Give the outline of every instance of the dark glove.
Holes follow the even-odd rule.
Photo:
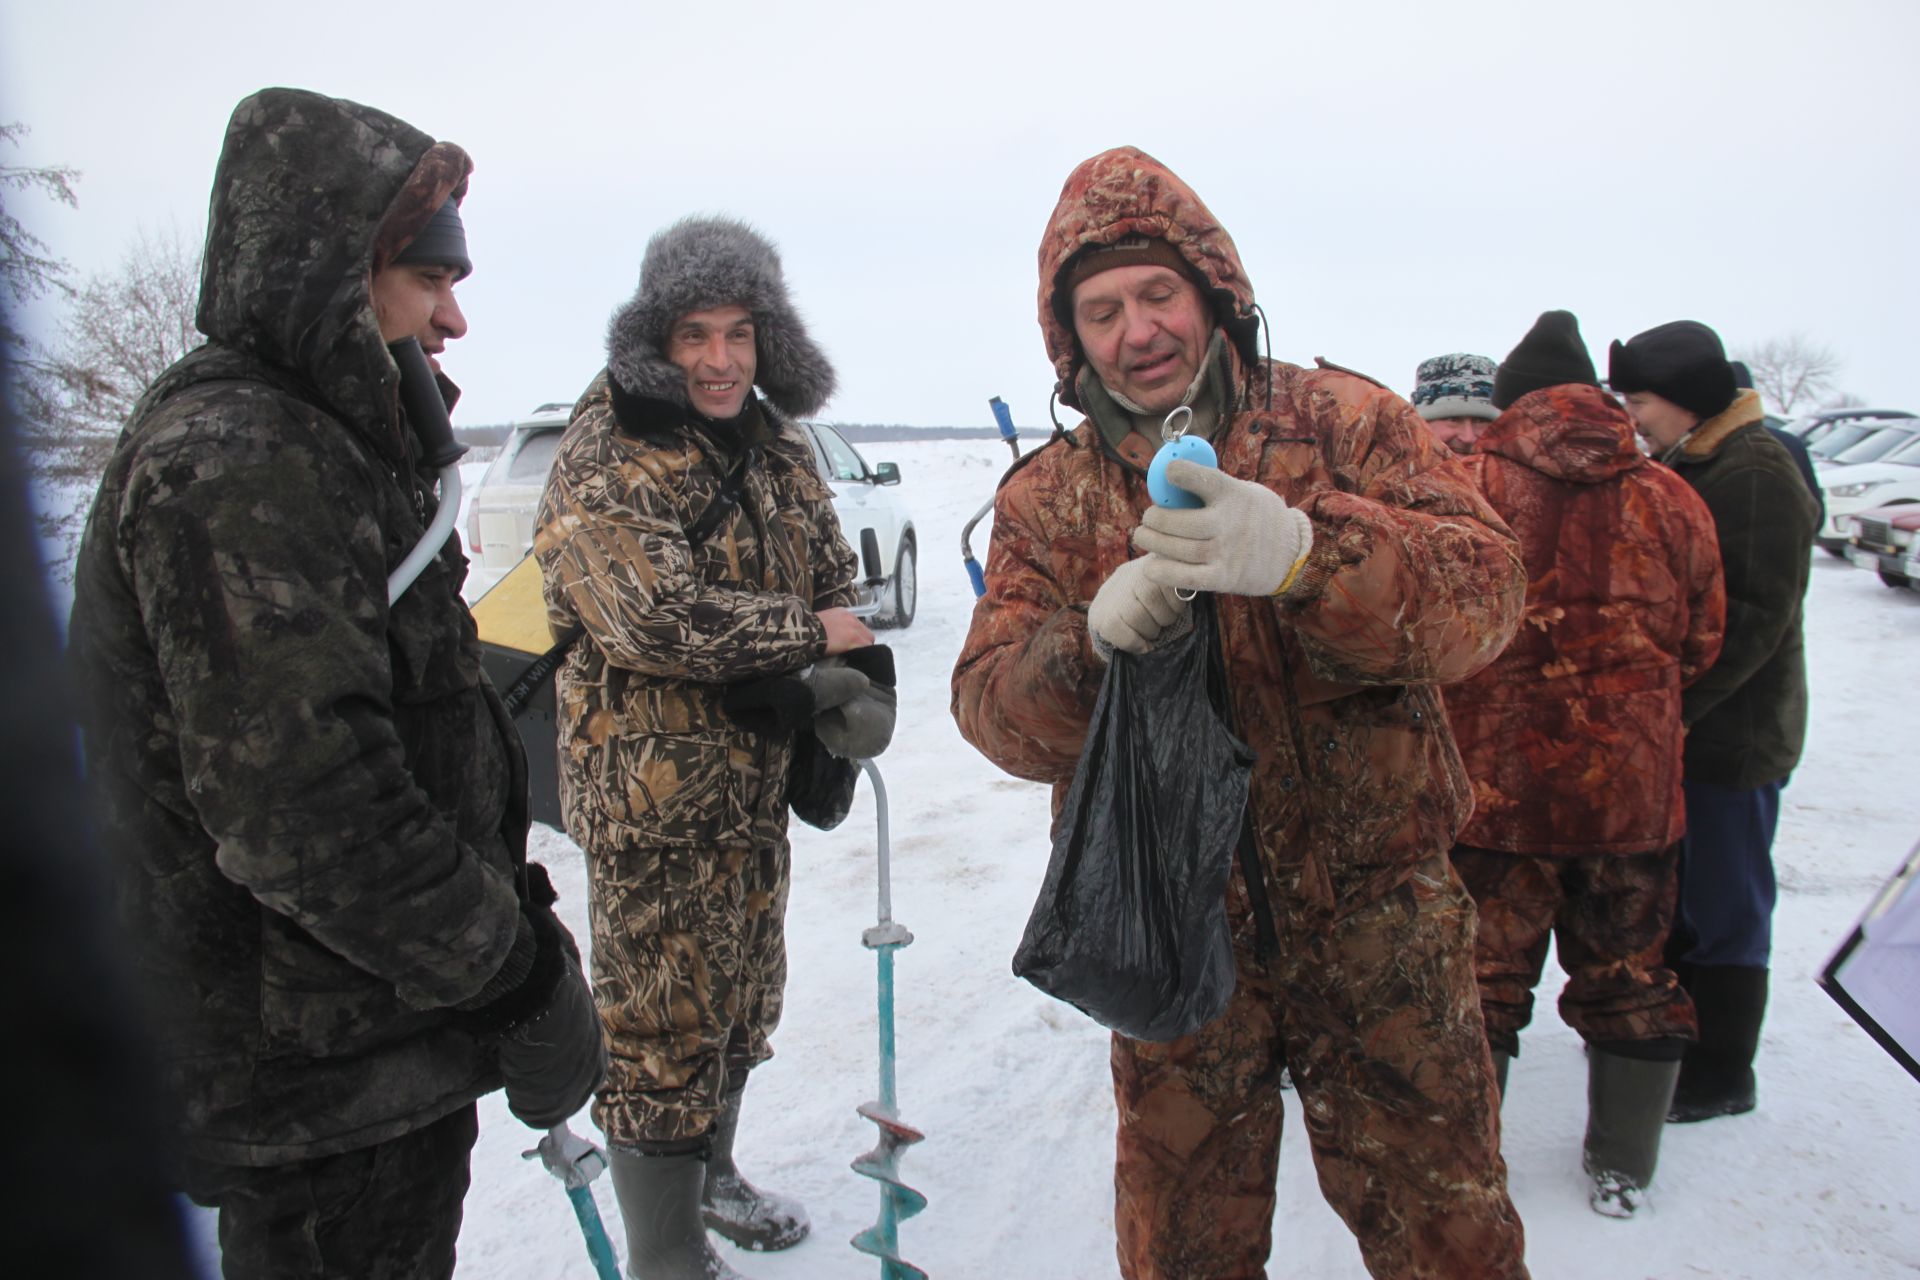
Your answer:
[[[838,663],[838,659],[828,658],[800,671],[728,685],[721,699],[723,710],[740,726],[753,732],[787,735],[809,726],[822,711],[837,707],[862,693],[868,685],[867,675]]]
[[[565,972],[544,1009],[508,1028],[498,1043],[499,1059],[510,1111],[531,1128],[545,1130],[564,1121],[586,1104],[606,1075],[607,1057],[601,1023],[588,983],[571,957],[564,959]]]
[[[882,753],[890,743],[896,720],[897,704],[895,673],[890,647],[874,644],[850,651],[843,655],[823,659],[814,667],[816,681],[829,672],[858,675],[864,685],[849,697],[816,712],[812,727],[822,746],[835,755],[854,760],[872,759]]]
[[[600,1020],[581,970],[577,945],[550,908],[554,897],[543,868],[529,865],[531,900],[523,902],[516,939],[506,961],[478,994],[455,1006],[468,1029],[495,1039],[511,1112],[531,1127],[545,1129],[567,1118],[583,1106],[606,1074],[606,1053]]]

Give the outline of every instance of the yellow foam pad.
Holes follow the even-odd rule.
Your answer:
[[[538,656],[551,648],[553,641],[548,625],[542,589],[542,576],[536,560],[530,553],[470,607],[482,642]]]

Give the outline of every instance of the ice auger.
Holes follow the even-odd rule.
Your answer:
[[[992,509],[994,500],[990,497],[964,526],[961,535],[961,547],[963,558],[976,598],[984,596],[986,588],[984,572],[970,548],[970,535],[977,525]],[[1002,438],[1008,445],[1016,461],[1021,457],[1016,431],[1009,408],[998,396],[993,396],[989,403]]]
[[[540,1159],[545,1168],[563,1183],[582,1231],[598,1280],[622,1280],[620,1269],[591,1192],[590,1183],[608,1168],[605,1153],[592,1142],[574,1135],[563,1121],[550,1129],[533,1150],[521,1153],[523,1159]]]
[[[859,762],[873,785],[877,814],[878,844],[878,922],[863,932],[862,943],[878,955],[878,1036],[880,1098],[856,1108],[859,1114],[879,1126],[877,1146],[852,1162],[853,1171],[881,1182],[880,1217],[874,1226],[858,1234],[850,1241],[855,1249],[881,1259],[881,1280],[927,1280],[927,1273],[901,1259],[898,1252],[898,1223],[921,1212],[928,1204],[926,1197],[899,1180],[897,1167],[900,1151],[923,1140],[923,1134],[900,1121],[897,1108],[893,953],[914,941],[911,932],[891,918],[890,863],[887,797],[882,777],[871,760]]]

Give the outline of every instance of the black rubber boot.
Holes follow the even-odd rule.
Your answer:
[[[625,1227],[628,1253],[627,1274],[631,1280],[745,1280],[712,1249],[701,1215],[702,1189],[708,1169],[700,1154],[652,1155],[614,1146],[608,1153],[613,1187]]]
[[[794,1246],[809,1235],[810,1221],[804,1208],[795,1199],[761,1191],[741,1176],[734,1162],[733,1154],[745,1084],[727,1095],[711,1132],[712,1148],[701,1204],[705,1225],[739,1247],[755,1251],[778,1251]]]
[[[1639,1207],[1656,1168],[1661,1135],[1680,1069],[1680,1061],[1621,1056],[1602,1045],[1594,1046],[1589,1056],[1589,1117],[1583,1152],[1583,1167],[1595,1182],[1589,1203],[1598,1214],[1620,1218],[1632,1217]]]
[[[1699,1038],[1684,1057],[1679,1083],[1667,1118],[1670,1123],[1687,1123],[1753,1111],[1758,1100],[1753,1067],[1768,995],[1769,971],[1764,968],[1736,966],[1694,966],[1690,975],[1689,988],[1697,1011]]]
[[[1506,1092],[1509,1072],[1512,1055],[1502,1050],[1494,1049],[1491,1053],[1497,1090],[1502,1103]]]

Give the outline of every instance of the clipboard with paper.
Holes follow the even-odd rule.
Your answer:
[[[1916,843],[1889,881],[1878,892],[1850,934],[1822,972],[1817,981],[1891,1056],[1920,1081],[1920,842]]]

